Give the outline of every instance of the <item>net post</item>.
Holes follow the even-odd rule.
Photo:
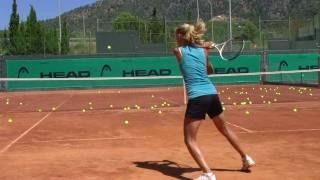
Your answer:
[[[320,87],[320,71],[318,71],[318,84],[319,89]],[[318,70],[320,69],[320,54],[318,54]]]
[[[268,70],[268,54],[266,50],[263,50],[261,56],[261,66],[260,71],[263,72],[267,72]],[[266,74],[262,74],[260,78],[261,80],[261,84],[265,84],[267,81],[267,76]]]
[[[4,55],[3,57],[1,54],[0,59],[0,78],[6,78],[6,68]],[[0,81],[0,91],[5,91],[6,89],[6,82],[4,81]]]

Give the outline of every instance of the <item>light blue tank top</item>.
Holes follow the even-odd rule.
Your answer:
[[[180,69],[184,79],[188,96],[188,99],[192,99],[200,96],[213,94],[217,94],[217,90],[208,77],[207,72],[207,65],[206,56],[205,52],[203,48],[200,48],[188,46],[182,46],[180,48],[182,56],[182,62],[180,65]]]

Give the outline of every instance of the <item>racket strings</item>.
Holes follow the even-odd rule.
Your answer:
[[[244,46],[244,41],[238,40],[230,40],[225,43],[223,47],[222,45],[221,54],[222,58],[229,60],[232,60],[236,58],[242,53]]]

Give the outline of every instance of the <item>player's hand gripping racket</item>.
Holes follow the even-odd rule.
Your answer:
[[[245,41],[243,39],[239,38],[232,38],[234,39],[230,39],[222,43],[216,44],[212,44],[210,48],[215,48],[217,49],[222,60],[229,61],[233,60],[240,56],[243,51],[245,45]]]

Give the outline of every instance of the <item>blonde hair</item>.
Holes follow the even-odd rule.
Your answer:
[[[191,45],[196,44],[200,45],[203,44],[204,40],[202,40],[202,37],[206,31],[206,27],[204,22],[202,21],[204,20],[199,19],[195,25],[185,23],[181,25],[179,25],[176,29],[176,34],[181,34],[183,39],[189,44]]]

